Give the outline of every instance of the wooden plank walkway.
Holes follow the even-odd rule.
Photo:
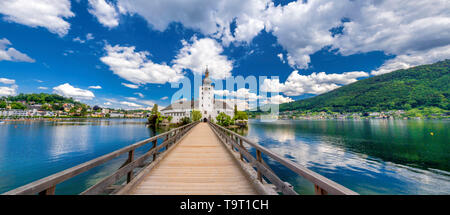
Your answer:
[[[252,186],[250,181],[244,174],[243,170],[239,166],[236,159],[230,153],[220,141],[207,123],[200,123],[183,139],[174,148],[158,165],[154,167],[149,174],[144,177],[141,183],[137,184],[134,188],[130,190],[129,194],[146,194],[169,195],[247,195],[258,194]]]

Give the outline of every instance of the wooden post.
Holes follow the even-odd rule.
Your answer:
[[[169,137],[169,135],[168,133],[165,137],[165,140],[162,142],[167,141],[168,141]],[[167,151],[169,146],[169,145],[168,143],[165,147],[165,151]]]
[[[127,163],[131,163],[133,161],[134,157],[134,150],[130,150],[132,151],[129,151]],[[131,171],[127,173],[127,183],[128,183],[132,180],[133,174],[133,170],[131,170]]]
[[[55,193],[56,185],[55,185],[51,187],[46,189],[47,190],[44,190],[40,192],[39,191],[39,195],[55,195]]]
[[[261,151],[257,150],[256,152],[257,160],[262,166],[262,160]],[[260,182],[262,182],[262,176],[261,172],[259,168],[257,168],[257,177]]]
[[[240,141],[241,150],[244,150],[243,141],[241,138]],[[241,161],[244,161],[243,157],[243,153],[241,151],[240,153],[240,157]]]
[[[157,144],[157,139],[153,141],[153,145],[151,149],[152,149],[156,148]],[[153,161],[156,159],[157,151],[155,151],[153,155]]]
[[[230,135],[231,139],[230,137],[231,141],[230,144],[232,152],[233,150],[234,152],[233,143],[234,139],[233,136],[235,135],[231,134]]]
[[[318,195],[327,195],[328,193],[327,191],[322,189],[322,188],[315,184],[314,186],[315,188],[315,194]]]

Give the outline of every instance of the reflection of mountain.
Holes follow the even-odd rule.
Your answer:
[[[447,154],[449,147],[446,143],[449,122],[435,121],[372,120],[368,121],[339,121],[335,120],[323,121],[283,121],[271,123],[264,123],[251,119],[249,136],[258,138],[260,144],[287,158],[327,176],[343,178],[348,177],[359,178],[358,187],[363,185],[369,190],[376,190],[380,193],[433,193],[448,192],[450,185],[448,178],[450,174],[446,168],[449,164]],[[378,184],[389,183],[393,187],[383,191]],[[275,169],[280,168],[277,163],[269,160],[269,164]],[[440,137],[428,135],[430,129],[441,135]],[[443,190],[439,191],[433,190],[436,184],[440,184]],[[427,170],[435,166],[443,171]],[[407,186],[415,187],[413,192]]]

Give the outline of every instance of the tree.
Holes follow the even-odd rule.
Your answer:
[[[234,120],[248,120],[248,116],[246,112],[242,111],[238,111],[235,113]]]
[[[0,101],[0,107],[1,109],[5,109],[7,105],[5,101]]]
[[[11,109],[16,109],[25,110],[26,108],[27,107],[23,104],[18,102],[14,102],[12,103],[11,104]]]
[[[232,121],[231,117],[223,112],[222,112],[216,117],[217,123],[218,124],[222,126],[229,126],[232,122]]]
[[[152,109],[151,114],[148,119],[148,124],[153,127],[155,128],[159,126],[159,125],[163,120],[164,119],[160,112],[158,110],[158,106],[156,103]]]
[[[197,110],[193,110],[191,114],[191,117],[193,121],[198,121],[202,118],[202,114],[201,112]]]
[[[191,123],[192,121],[190,117],[183,117],[182,119],[181,117],[180,123],[181,121],[181,125],[186,125]]]
[[[170,124],[171,120],[172,122],[173,116],[168,116],[167,119]]]

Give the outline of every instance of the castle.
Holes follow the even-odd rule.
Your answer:
[[[208,121],[215,120],[216,117],[222,112],[234,118],[234,109],[224,101],[214,99],[214,87],[212,86],[212,82],[209,76],[208,67],[205,72],[205,76],[200,87],[199,92],[199,97],[197,101],[192,100],[192,101],[181,100],[174,103],[161,110],[162,116],[172,116],[173,118],[171,122],[175,123],[179,122],[182,118],[186,117],[190,117],[193,110],[199,110],[202,114],[202,121]]]

